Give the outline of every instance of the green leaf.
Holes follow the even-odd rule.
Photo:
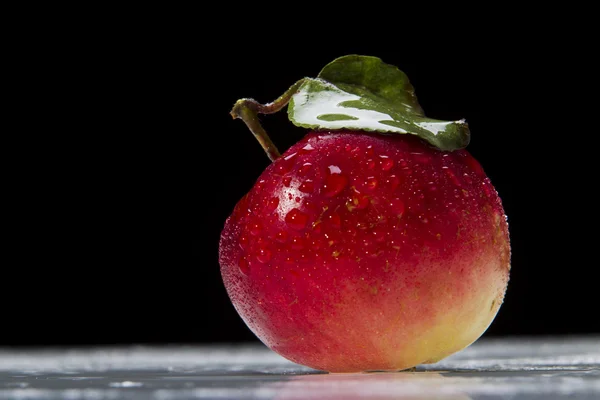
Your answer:
[[[399,134],[415,134],[440,149],[449,151],[467,147],[470,135],[468,126],[464,120],[454,121],[444,121],[426,118],[417,100],[414,90],[405,73],[375,57],[354,55],[349,55],[337,59],[323,68],[317,78],[305,78],[291,98],[288,108],[288,117],[297,126],[312,129],[347,129]]]

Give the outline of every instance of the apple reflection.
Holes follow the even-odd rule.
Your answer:
[[[275,390],[274,400],[396,400],[420,400],[431,399],[454,400],[470,400],[471,398],[461,391],[448,384],[449,379],[436,372],[402,372],[396,373],[383,372],[379,373],[333,374],[318,374],[293,376],[288,380],[266,385]]]

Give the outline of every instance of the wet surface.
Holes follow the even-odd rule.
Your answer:
[[[419,366],[415,372],[347,374],[327,374],[291,363],[262,346],[168,347],[142,347],[19,351],[0,350],[0,398],[23,399],[328,399],[549,399],[600,399],[600,336],[582,338],[481,340],[467,349],[436,364]]]

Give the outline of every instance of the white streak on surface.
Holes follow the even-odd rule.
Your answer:
[[[335,129],[346,128],[354,128],[372,130],[382,130],[390,132],[407,133],[407,131],[401,128],[380,123],[380,121],[389,120],[394,120],[390,115],[376,111],[340,106],[340,103],[348,101],[360,100],[359,96],[345,92],[330,84],[323,82],[322,84],[329,90],[314,92],[310,92],[305,89],[300,90],[292,96],[294,115],[294,119],[299,123],[309,125],[318,125],[322,127]],[[328,114],[345,114],[359,119],[356,120],[328,121],[318,119],[319,116]]]
[[[367,399],[387,400],[402,398],[426,399],[513,398],[525,399],[566,398],[600,399],[600,337],[581,338],[480,340],[468,348],[436,364],[419,366],[416,372],[352,374],[326,374],[291,363],[262,346],[146,347],[28,351],[0,351],[0,398],[23,399],[65,398],[70,399],[257,399],[300,400],[339,398],[350,400]]]

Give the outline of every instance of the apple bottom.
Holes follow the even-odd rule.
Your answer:
[[[235,307],[251,330],[270,348],[291,361],[317,369],[332,372],[349,372],[403,370],[425,363],[434,363],[464,348],[475,341],[487,328],[494,318],[502,302],[508,279],[506,255],[495,246],[487,246],[469,256],[462,251],[452,260],[440,261],[422,260],[418,263],[398,263],[385,273],[358,275],[359,267],[351,264],[339,269],[347,273],[346,278],[324,280],[327,272],[312,274],[313,280],[304,277],[301,281],[283,286],[269,279],[259,279],[260,285],[255,287],[246,286],[247,280],[240,276],[235,285],[229,287]]]

